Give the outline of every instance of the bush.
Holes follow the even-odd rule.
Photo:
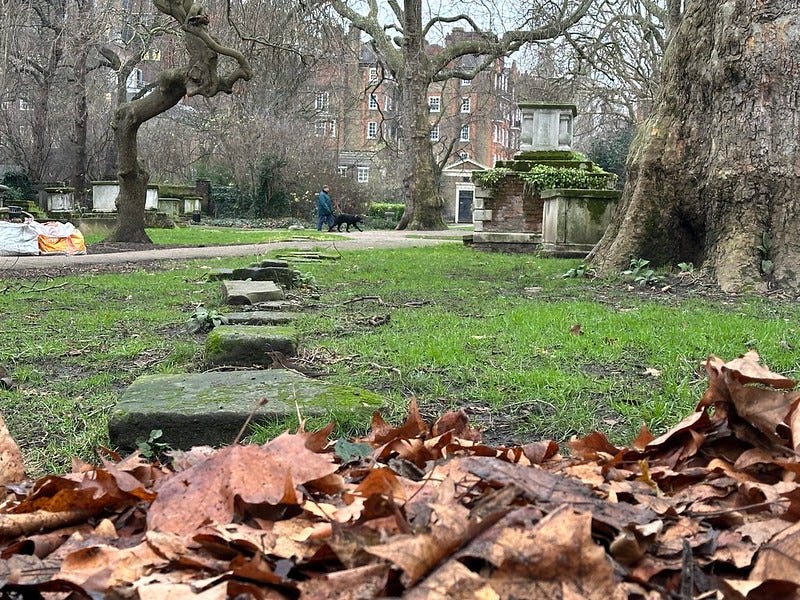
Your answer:
[[[393,212],[395,222],[399,221],[403,213],[405,207],[403,203],[379,202],[374,202],[370,204],[367,214],[372,217],[386,218],[386,213]]]
[[[6,193],[7,198],[13,201],[22,203],[28,200],[33,200],[37,197],[30,180],[26,174],[19,172],[8,172],[3,175],[0,183],[10,188]]]

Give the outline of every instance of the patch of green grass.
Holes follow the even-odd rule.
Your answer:
[[[342,239],[339,235],[333,233],[319,232],[314,229],[295,230],[257,229],[242,229],[226,227],[197,226],[179,227],[169,229],[146,229],[146,232],[155,245],[199,246],[253,244],[286,241],[299,238],[309,238],[313,240],[329,240]],[[105,234],[86,234],[86,244],[95,244],[103,240]]]
[[[799,377],[800,350],[796,349],[800,308],[791,303],[754,296],[727,297],[674,286],[672,293],[645,286],[631,286],[623,277],[606,280],[561,277],[581,261],[488,253],[450,244],[437,247],[343,252],[340,260],[298,266],[316,283],[318,296],[296,294],[306,303],[296,327],[300,334],[300,358],[308,358],[315,369],[330,373],[325,381],[372,390],[387,399],[384,417],[394,421],[404,416],[409,398],[415,396],[425,417],[434,418],[446,410],[463,408],[491,443],[516,443],[547,437],[560,441],[599,429],[618,442],[628,442],[644,422],[658,434],[691,411],[707,387],[700,363],[711,353],[728,360],[754,347],[771,369],[791,377]],[[30,283],[0,276],[2,315],[0,363],[10,369],[18,388],[0,391],[3,418],[22,447],[31,474],[65,470],[73,454],[89,461],[97,444],[107,444],[106,417],[121,391],[140,374],[189,372],[202,367],[203,335],[189,334],[185,323],[198,304],[221,313],[220,284],[205,280],[207,261],[190,261],[159,271],[108,275],[90,273]],[[256,427],[255,439],[263,440],[298,423],[290,420]],[[252,257],[214,259],[215,268],[249,265]],[[338,423],[338,431],[362,431],[365,423]]]

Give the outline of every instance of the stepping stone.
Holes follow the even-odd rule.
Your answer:
[[[222,282],[223,301],[231,305],[253,304],[267,301],[284,300],[285,296],[283,290],[272,281],[249,281],[227,280]]]
[[[269,352],[279,352],[286,356],[295,356],[297,349],[297,331],[290,327],[241,325],[218,325],[207,335],[205,345],[205,359],[208,365],[225,366],[270,366],[274,362],[270,356]]]
[[[330,417],[333,421],[367,425],[373,412],[381,406],[383,399],[372,392],[307,378],[292,371],[269,370],[218,372],[171,375],[148,375],[140,377],[124,391],[109,418],[109,434],[112,445],[123,450],[134,450],[140,441],[147,440],[153,430],[162,430],[162,435],[158,441],[176,449],[186,449],[199,445],[219,446],[232,443],[249,415],[255,410],[254,422],[292,426],[298,409],[303,417]],[[265,398],[267,403],[257,408],[258,403]]]
[[[219,269],[214,269],[208,272],[207,277],[208,281],[215,281],[233,279],[233,269],[225,268],[226,269],[221,268]]]
[[[310,261],[338,260],[342,257],[337,254],[324,253],[312,251],[291,251],[278,255],[282,258],[290,259],[294,262],[301,261]]]
[[[254,265],[259,267],[266,268],[289,268],[289,262],[285,260],[271,259],[265,259]]]
[[[238,280],[265,281],[272,281],[281,285],[286,288],[292,288],[296,277],[300,274],[293,269],[286,267],[244,267],[242,268],[233,269],[231,278]]]
[[[224,313],[227,325],[284,325],[296,320],[300,313],[274,311],[270,310],[262,310],[258,311],[238,312]]]

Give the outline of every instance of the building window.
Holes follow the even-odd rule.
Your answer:
[[[324,121],[320,121],[315,123],[315,135],[318,137],[324,136],[326,131],[326,125]]]
[[[385,98],[384,107],[384,111],[389,111],[393,110],[394,106],[393,105],[393,101],[392,97],[387,95]]]
[[[369,167],[363,166],[359,166],[357,169],[357,183],[367,183],[369,180]]]
[[[4,110],[2,111],[7,111],[11,109],[12,102],[10,101],[3,101],[0,105],[0,109]]]
[[[328,109],[329,101],[329,96],[328,92],[317,92],[315,99],[315,109],[319,111],[324,111]]]
[[[368,108],[371,110],[378,110],[379,106],[377,96],[374,94],[370,94],[368,101]]]
[[[151,48],[146,51],[143,56],[143,60],[154,61],[161,61],[161,51],[155,48]]]
[[[369,83],[377,83],[379,79],[378,76],[378,71],[377,67],[370,67],[369,70]]]
[[[471,79],[462,79],[461,81],[461,85],[463,86],[467,86],[471,85],[472,81]]]
[[[32,106],[31,105],[27,100],[23,99],[19,99],[19,110],[22,111],[28,111],[32,110]]]
[[[440,137],[439,129],[439,125],[433,125],[430,131],[430,140],[433,141],[438,141]]]
[[[337,122],[334,120],[332,120],[328,122],[329,128],[329,133],[330,137],[335,138],[337,134]]]
[[[378,126],[377,122],[372,121],[367,124],[367,139],[377,139]]]
[[[471,99],[468,97],[464,98],[462,98],[461,110],[459,111],[462,113],[470,113],[471,111]]]
[[[460,160],[467,160],[469,157],[468,153],[461,151],[463,152],[459,152],[458,156]]]
[[[469,125],[465,125],[461,127],[460,134],[460,141],[469,141],[470,139],[470,129]]]
[[[441,96],[428,96],[429,108],[429,112],[436,113],[440,112],[441,108]]]
[[[345,165],[339,165],[337,169],[337,172],[340,177],[345,178],[347,175],[348,167]]]

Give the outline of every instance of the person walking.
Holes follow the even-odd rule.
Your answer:
[[[321,232],[323,222],[330,228],[334,222],[334,218],[332,202],[330,195],[330,189],[328,185],[324,185],[318,195],[317,208],[318,217],[317,218],[317,230]]]

